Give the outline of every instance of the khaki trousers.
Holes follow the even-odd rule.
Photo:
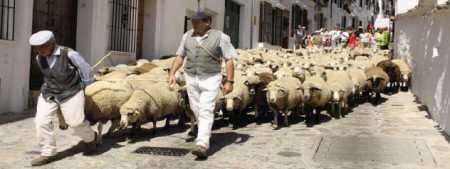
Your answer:
[[[63,101],[47,101],[43,98],[41,93],[38,99],[36,116],[35,119],[36,131],[38,142],[41,147],[41,156],[52,156],[56,154],[56,142],[54,137],[53,128],[54,127],[52,121],[56,115],[56,112],[60,109],[63,115],[66,122],[70,127],[74,129],[75,133],[82,138],[84,142],[89,142],[93,141],[95,135],[87,120],[85,120],[84,109],[85,99],[83,89],[74,96]]]

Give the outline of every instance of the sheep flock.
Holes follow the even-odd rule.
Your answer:
[[[271,123],[274,129],[289,126],[288,118],[304,118],[306,126],[311,127],[321,122],[321,116],[328,116],[338,119],[348,114],[350,109],[368,101],[374,105],[383,103],[380,93],[391,94],[407,90],[411,75],[411,70],[403,60],[392,60],[390,51],[356,48],[352,49],[337,48],[333,49],[310,48],[293,50],[287,49],[278,50],[262,48],[248,49],[236,49],[239,56],[234,58],[235,68],[235,80],[233,92],[226,95],[220,94],[216,101],[215,116],[229,121],[234,129],[242,128],[243,115],[254,116],[256,123],[264,122]],[[179,126],[185,127],[184,121],[190,121],[190,136],[195,132],[194,126],[196,121],[188,104],[186,94],[183,67],[176,72],[177,84],[169,87],[166,82],[169,70],[176,56],[167,56],[160,59],[150,60],[142,59],[127,65],[123,64],[112,67],[101,67],[95,76],[95,82],[85,88],[85,94],[86,100],[85,113],[92,126],[98,122],[99,140],[102,139],[102,124],[111,120],[112,124],[105,137],[117,129],[132,126],[130,137],[136,135],[135,131],[143,124],[150,122],[156,127],[156,122],[165,118],[166,122],[165,128],[169,127],[171,119],[179,118]],[[222,61],[222,74],[226,77],[224,61]]]

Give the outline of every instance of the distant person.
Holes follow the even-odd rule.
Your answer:
[[[53,161],[57,153],[56,148],[56,142],[54,137],[52,120],[56,116],[56,112],[60,110],[66,122],[75,132],[75,134],[82,138],[85,145],[83,155],[89,155],[93,153],[96,147],[96,132],[90,127],[89,122],[85,119],[84,108],[85,101],[84,88],[93,82],[93,69],[84,59],[79,53],[69,48],[57,45],[52,31],[44,30],[36,33],[31,36],[29,42],[33,47],[37,54],[36,58],[38,65],[44,76],[44,83],[41,88],[41,93],[38,98],[35,120],[38,143],[41,147],[41,155],[31,161],[31,166],[39,166],[44,165]]]

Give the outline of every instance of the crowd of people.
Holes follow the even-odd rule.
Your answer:
[[[295,49],[310,47],[324,47],[335,48],[340,47],[347,48],[353,48],[357,47],[366,48],[370,48],[387,49],[392,36],[391,34],[391,30],[386,27],[382,27],[375,29],[370,23],[365,29],[360,25],[357,30],[349,26],[345,29],[338,24],[333,27],[332,31],[326,28],[322,28],[319,30],[312,32],[306,31],[306,27],[299,25],[297,29],[294,30],[293,35],[295,42]]]

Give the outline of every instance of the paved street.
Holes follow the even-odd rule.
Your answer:
[[[79,138],[73,135],[73,130],[62,131],[55,126],[55,133],[58,149],[58,160],[40,168],[197,168],[241,168],[245,169],[264,168],[303,168],[307,169],[322,168],[334,169],[339,168],[381,168],[404,169],[423,168],[450,168],[450,137],[443,135],[429,116],[423,106],[418,103],[411,92],[401,92],[394,95],[382,95],[386,100],[379,105],[375,106],[370,103],[365,103],[353,108],[345,118],[337,119],[331,119],[325,114],[322,118],[322,123],[309,128],[305,126],[303,118],[290,118],[290,127],[283,127],[278,130],[273,130],[270,123],[263,123],[258,125],[250,121],[237,130],[232,130],[225,121],[221,120],[216,121],[211,142],[212,146],[209,152],[210,156],[207,160],[196,160],[193,155],[186,151],[194,146],[187,135],[189,126],[184,129],[177,128],[175,119],[172,122],[171,130],[162,130],[163,121],[159,121],[156,136],[152,137],[151,124],[145,124],[133,141],[125,141],[130,129],[121,130],[113,132],[110,138],[106,138],[96,154],[88,157],[82,156],[81,151],[82,145]],[[34,126],[34,110],[29,110],[19,115],[15,114],[5,114],[0,120],[0,168],[32,168],[29,161],[39,155],[40,148],[37,143]],[[153,154],[163,151],[162,147],[171,148],[168,154],[180,156],[170,156],[132,153],[142,146],[153,147]],[[110,124],[104,127],[105,132]]]

